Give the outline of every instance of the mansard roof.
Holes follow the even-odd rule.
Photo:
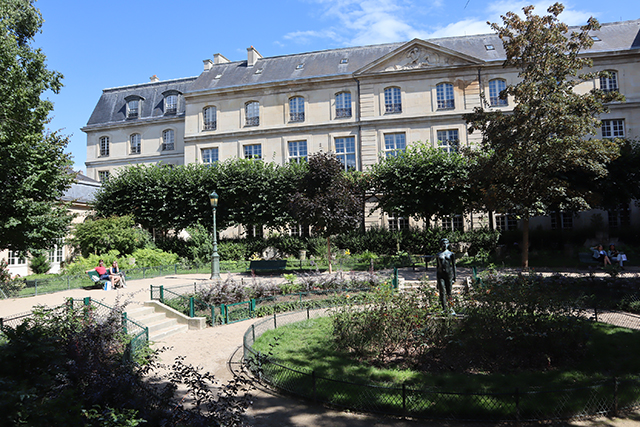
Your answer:
[[[335,49],[263,58],[258,58],[254,66],[247,66],[247,60],[215,64],[196,77],[150,83],[109,89],[105,89],[86,127],[127,121],[125,97],[135,95],[145,98],[138,121],[163,117],[163,92],[175,90],[187,95],[211,91],[308,80],[334,76],[356,76],[368,70],[375,72],[388,71],[395,66],[386,63],[387,68],[374,69],[376,65],[382,66],[385,59],[406,56],[415,45],[421,48],[418,68],[426,68],[432,59],[425,56],[431,52],[439,54],[436,63],[443,66],[467,64],[498,63],[506,59],[501,40],[496,34],[477,35],[453,37],[376,45]],[[640,20],[601,24],[601,29],[591,33],[599,39],[591,48],[583,53],[616,52],[640,49]],[[183,115],[185,110],[184,99],[180,98],[177,115]],[[408,69],[407,64],[400,64],[396,69]],[[443,60],[443,55],[452,58],[454,62]]]
[[[133,122],[164,117],[164,93],[186,93],[196,77],[185,78],[120,87],[104,89],[102,94],[86,126],[111,124],[117,122],[123,122],[127,120],[127,99],[137,98],[142,100],[141,109],[136,119],[129,119]],[[185,100],[179,97],[177,112],[170,117],[185,115]]]

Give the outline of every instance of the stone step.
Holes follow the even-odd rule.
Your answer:
[[[189,327],[187,324],[181,324],[174,318],[169,318],[162,312],[156,312],[154,306],[145,306],[133,308],[127,311],[127,316],[136,322],[148,328],[149,332],[149,340],[153,342],[158,341],[175,334],[187,331]]]
[[[178,333],[182,333],[188,331],[188,325],[182,324],[176,324],[169,328],[165,328],[160,330],[156,333],[150,334],[149,340],[153,342],[158,342],[165,338]]]

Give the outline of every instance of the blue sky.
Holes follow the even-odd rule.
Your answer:
[[[39,0],[36,4],[45,19],[41,34],[36,37],[35,46],[42,48],[48,58],[48,67],[64,74],[64,86],[58,95],[46,94],[55,104],[50,127],[71,137],[67,151],[73,154],[76,170],[85,170],[86,150],[86,136],[80,129],[86,124],[104,88],[149,82],[149,76],[156,75],[162,80],[199,75],[202,70],[202,61],[219,52],[232,61],[246,59],[246,49],[253,45],[264,57],[343,47],[405,41],[415,38],[431,38],[486,33],[491,32],[485,21],[501,22],[500,16],[509,10],[518,11],[532,2],[464,0],[375,0],[363,1],[341,0],[217,1],[111,0],[107,1]],[[636,0],[597,1],[593,0],[564,2],[566,9],[560,18],[570,25],[582,25],[592,15],[602,23],[640,18],[640,2]],[[534,3],[537,13],[542,14],[551,3]]]

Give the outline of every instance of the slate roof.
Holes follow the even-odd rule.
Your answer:
[[[60,199],[66,202],[72,202],[88,204],[94,201],[94,194],[99,190],[101,183],[82,174],[78,173],[76,179],[76,180]]]
[[[407,44],[407,42],[345,48],[263,58],[258,59],[253,67],[247,67],[247,61],[237,61],[213,65],[212,68],[195,77],[135,85],[109,89],[105,89],[87,125],[91,126],[126,121],[126,105],[124,98],[129,95],[138,95],[145,98],[139,120],[158,118],[163,116],[163,91],[173,89],[186,93],[256,85],[353,74],[360,69]],[[483,62],[505,61],[505,52],[497,34],[485,34],[425,40],[430,43],[477,58]],[[585,53],[611,52],[640,49],[640,20],[635,20],[602,24],[601,30],[591,33],[600,39]],[[179,96],[178,116],[185,114],[184,98]],[[494,50],[487,50],[488,45],[493,46]],[[341,63],[342,59],[347,59],[347,63]]]

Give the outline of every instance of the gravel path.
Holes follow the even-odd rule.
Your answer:
[[[461,424],[446,422],[417,422],[338,411],[280,395],[260,386],[253,394],[253,405],[247,412],[248,423],[256,427],[276,426],[309,427],[372,427],[447,426],[456,427]],[[185,362],[213,373],[220,382],[228,381],[239,367],[235,363],[239,355],[243,334],[255,320],[248,320],[233,324],[173,335],[153,344],[155,348],[168,347],[161,356],[163,363],[171,363],[178,356],[185,356]],[[130,305],[139,305],[150,298],[149,285],[172,286],[206,281],[209,275],[195,274],[128,281],[128,288],[109,292],[79,289],[34,297],[0,300],[0,318],[28,311],[34,306],[39,305],[55,306],[64,302],[67,297],[82,298],[89,296],[106,304],[112,305],[117,301],[128,301]],[[640,410],[625,418],[601,418],[596,420],[563,424],[567,426],[610,427],[640,427]],[[410,269],[403,269],[400,274],[407,280],[417,280],[425,275],[425,270],[414,272]],[[461,269],[459,276],[470,273]],[[435,271],[429,271],[428,276],[434,275]]]

